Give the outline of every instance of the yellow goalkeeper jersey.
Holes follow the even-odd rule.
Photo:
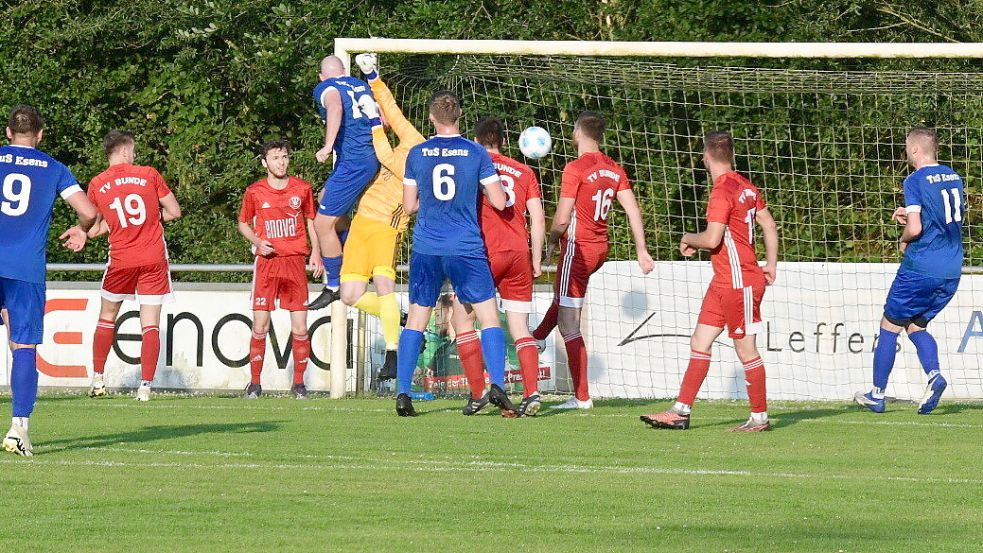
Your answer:
[[[386,121],[395,132],[399,140],[398,146],[392,147],[383,127],[377,127],[372,130],[374,148],[381,165],[380,172],[364,193],[358,205],[358,215],[387,224],[401,231],[405,231],[408,225],[408,217],[402,209],[403,187],[406,161],[411,148],[426,140],[403,115],[387,85],[379,77],[369,82],[376,100]]]

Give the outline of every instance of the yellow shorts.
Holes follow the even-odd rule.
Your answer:
[[[352,223],[344,249],[343,262],[341,270],[341,282],[356,281],[368,282],[373,276],[382,276],[394,280],[396,275],[394,266],[396,250],[400,237],[400,232],[388,224],[356,215]]]

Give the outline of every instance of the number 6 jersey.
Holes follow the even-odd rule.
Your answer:
[[[96,206],[109,227],[110,258],[109,263],[113,268],[125,268],[145,266],[167,261],[166,245],[164,241],[159,199],[172,193],[157,169],[150,167],[125,164],[115,164],[91,180],[87,192],[90,199]]]

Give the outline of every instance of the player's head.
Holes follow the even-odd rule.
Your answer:
[[[133,133],[125,131],[116,130],[112,130],[105,135],[103,142],[104,151],[108,159],[112,162],[132,163],[135,158],[135,142]]]
[[[322,59],[320,64],[319,77],[321,81],[331,78],[342,76],[346,74],[345,66],[342,60],[337,56],[331,55]]]
[[[266,141],[262,146],[261,151],[261,162],[264,168],[268,171],[268,175],[280,179],[287,177],[291,148],[290,143],[285,139]]]
[[[734,155],[734,144],[733,137],[727,131],[714,131],[704,136],[704,152],[703,157],[704,163],[709,169],[709,164],[732,166]]]
[[[13,142],[34,146],[42,140],[44,122],[39,112],[34,107],[27,105],[22,104],[14,106],[9,115],[6,131],[7,138]]]
[[[503,147],[505,140],[505,135],[504,124],[500,119],[493,117],[486,117],[478,122],[475,129],[476,142],[489,149],[499,150]]]
[[[435,93],[431,98],[429,104],[429,116],[432,123],[436,125],[451,126],[457,126],[462,113],[459,98],[452,91],[444,90]]]
[[[573,137],[574,146],[579,148],[582,145],[600,146],[606,127],[606,120],[601,114],[591,111],[584,111],[577,119],[574,126]]]
[[[938,138],[935,130],[927,127],[917,126],[912,129],[908,134],[906,138],[906,154],[908,163],[917,168],[929,163],[933,163],[937,160],[938,150]]]

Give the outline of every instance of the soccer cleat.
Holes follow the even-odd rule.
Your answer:
[[[378,374],[378,381],[384,381],[396,379],[397,371],[397,350],[387,350],[385,353],[385,358],[384,363]]]
[[[753,418],[749,418],[746,422],[742,424],[730,429],[729,432],[761,432],[770,430],[770,422],[766,419],[763,421],[757,421]]]
[[[679,413],[672,409],[655,414],[641,415],[640,420],[646,424],[654,428],[684,430],[688,429],[690,425],[690,415],[684,415]]]
[[[328,306],[332,303],[340,299],[340,292],[337,290],[333,290],[325,286],[319,296],[313,301],[308,304],[308,310],[316,310],[324,308]]]
[[[402,312],[401,310],[400,317],[400,322],[399,324],[401,328],[405,328],[406,325],[408,320],[408,313],[406,312]]]
[[[942,394],[947,387],[947,381],[943,378],[941,374],[938,374],[930,379],[917,411],[918,414],[929,414],[937,407]]]
[[[249,383],[245,389],[244,394],[245,399],[250,400],[258,399],[262,394],[262,389],[260,385],[258,384]]]
[[[14,453],[22,456],[29,457],[33,455],[33,448],[29,438],[28,431],[19,426],[13,424],[3,440],[3,447],[6,451]]]
[[[572,397],[562,404],[551,406],[550,409],[593,409],[593,404],[592,399],[584,400],[580,400],[575,397]]]
[[[308,391],[305,386],[302,382],[301,384],[294,384],[291,389],[291,393],[295,399],[300,400],[305,400],[309,398]]]
[[[489,403],[499,408],[503,417],[510,418],[514,418],[518,416],[518,412],[515,406],[511,401],[506,392],[496,384],[492,384],[487,395]]]
[[[398,395],[396,399],[396,412],[399,417],[416,417],[417,415],[411,399],[407,394],[403,393]]]
[[[539,394],[534,394],[524,398],[518,407],[518,413],[520,417],[533,417],[539,412],[542,407],[541,400]]]
[[[142,383],[137,390],[136,394],[136,398],[138,401],[145,402],[149,401],[151,397],[151,385],[148,383]]]
[[[104,383],[100,382],[94,382],[90,388],[88,393],[89,397],[93,398],[106,396],[107,392]]]
[[[872,392],[857,392],[854,397],[856,403],[876,413],[883,413],[885,410],[886,401],[882,398],[879,399],[872,396]]]
[[[469,396],[468,401],[462,411],[464,415],[469,416],[476,414],[486,406],[489,402],[489,394],[486,393],[479,398],[474,398]]]

